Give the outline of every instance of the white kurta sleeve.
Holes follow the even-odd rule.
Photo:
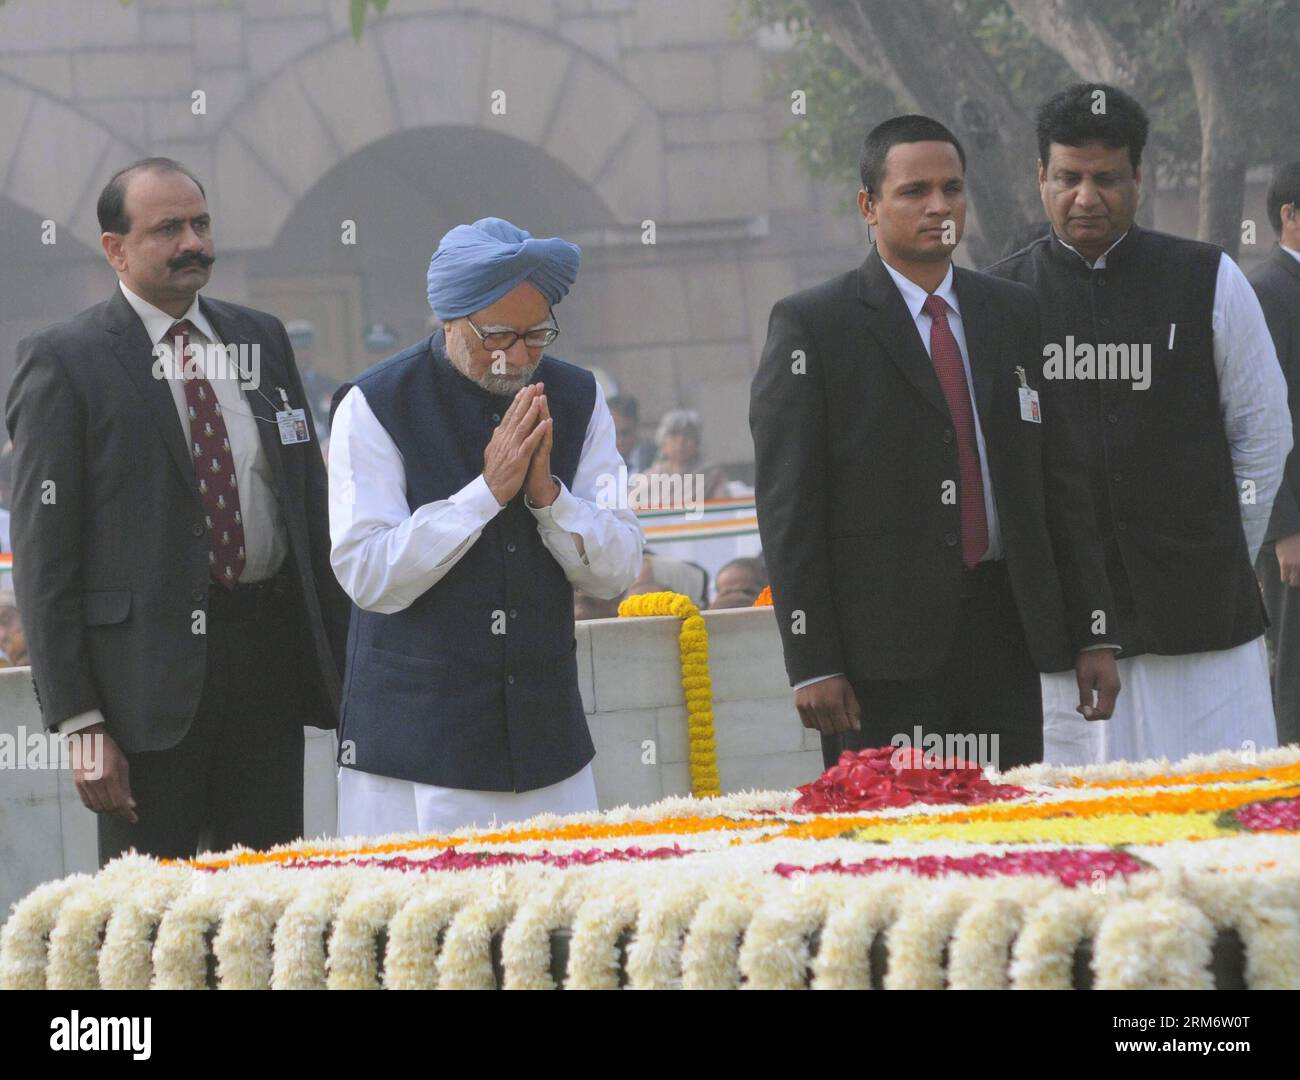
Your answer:
[[[403,458],[395,443],[374,415],[359,388],[353,387],[339,404],[332,424],[328,463],[331,564],[344,591],[362,609],[386,614],[403,610],[448,573],[501,509],[481,474],[447,499],[430,502],[411,512],[407,501]]]
[[[626,504],[626,469],[616,447],[614,423],[598,382],[595,401],[571,491],[561,481],[559,495],[549,507],[529,507],[537,521],[542,541],[564,570],[569,582],[600,599],[618,598],[637,578],[642,562],[644,535],[636,515]]]
[[[1264,315],[1253,288],[1233,260],[1224,253],[1219,264],[1212,317],[1214,359],[1219,382],[1221,411],[1231,454],[1243,524],[1252,565],[1262,543],[1293,438],[1287,386]]]

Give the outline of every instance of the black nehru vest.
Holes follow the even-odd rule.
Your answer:
[[[1134,227],[1106,256],[1104,269],[1095,270],[1051,233],[989,269],[989,273],[1028,284],[1038,296],[1045,345],[1058,344],[1068,357],[1067,338],[1097,346],[1149,347],[1149,387],[1137,389],[1132,378],[1065,379],[1063,399],[1076,446],[1088,461],[1097,518],[1119,622],[1118,634],[1108,636],[1128,657],[1144,653],[1176,655],[1231,648],[1259,636],[1267,623],[1243,532],[1239,500],[1253,495],[1238,490],[1221,414],[1219,388],[1213,355],[1212,311],[1221,250],[1216,246]],[[1107,349],[1111,364],[1124,354]]]
[[[546,548],[521,490],[488,524],[451,570],[406,609],[388,615],[353,607],[341,713],[340,763],[380,775],[458,789],[522,792],[552,785],[577,773],[595,755],[578,686],[572,588],[561,566]],[[402,454],[409,509],[450,497],[482,473],[484,450],[512,398],[486,391],[452,367],[437,334],[370,369],[355,381],[370,408]],[[571,489],[595,401],[595,379],[589,371],[544,355],[530,382],[543,382],[554,423],[551,471]]]

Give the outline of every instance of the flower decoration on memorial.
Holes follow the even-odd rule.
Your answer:
[[[681,620],[679,635],[681,677],[687,713],[691,791],[699,799],[720,794],[716,757],[712,687],[708,659],[708,634],[706,624],[697,607],[687,596],[673,592],[654,592],[627,597],[619,604],[619,617],[672,616]]]
[[[572,987],[1071,988],[1086,954],[1087,984],[1098,988],[1213,988],[1227,941],[1242,954],[1238,975],[1253,989],[1300,986],[1300,749],[1073,768],[1030,766],[999,774],[888,747],[850,754],[804,789],[667,799],[653,805],[427,835],[294,843],[262,852],[239,849],[179,862],[124,855],[94,875],[76,875],[41,886],[16,905],[0,933],[0,986],[15,988],[364,988]],[[689,603],[665,596],[636,598],[633,609],[691,617]]]

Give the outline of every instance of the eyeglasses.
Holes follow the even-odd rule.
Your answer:
[[[550,319],[554,326],[531,329],[523,333],[512,331],[495,331],[484,333],[466,316],[466,320],[488,351],[508,351],[521,337],[528,348],[544,348],[549,345],[558,337],[559,331],[558,325],[552,312]]]

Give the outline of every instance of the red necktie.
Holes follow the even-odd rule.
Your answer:
[[[212,578],[229,590],[237,583],[245,564],[245,539],[233,457],[227,431],[214,390],[208,380],[200,374],[187,374],[183,382],[189,417],[190,445],[198,487],[208,527],[210,571]],[[187,320],[181,320],[172,325],[169,336],[174,345],[176,357],[183,363],[193,325]]]
[[[923,310],[931,316],[931,359],[946,401],[956,436],[960,479],[959,505],[961,518],[963,563],[969,568],[977,564],[988,549],[988,528],[973,409],[960,349],[949,325],[946,301],[932,293],[924,301]]]

